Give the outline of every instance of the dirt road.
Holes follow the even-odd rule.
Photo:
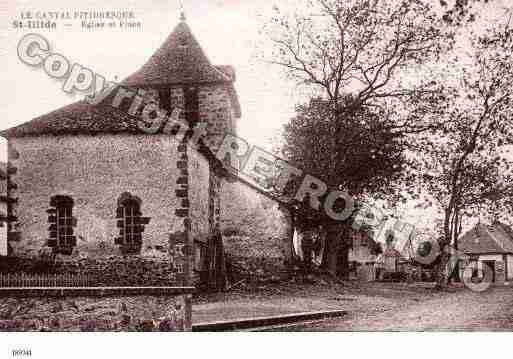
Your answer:
[[[426,299],[406,296],[400,305],[386,306],[380,310],[357,310],[350,312],[348,316],[344,318],[331,320],[288,328],[285,330],[312,331],[441,331],[445,330],[470,331],[513,331],[513,287],[501,287],[491,289],[482,293],[478,293],[463,289],[450,293],[441,293],[437,295],[433,295]]]
[[[493,288],[481,293],[473,292],[464,288],[452,288],[448,291],[436,291],[426,284],[346,282],[340,285],[331,283],[310,285],[296,284],[283,284],[236,293],[222,293],[198,299],[193,308],[193,322],[208,322],[218,320],[235,319],[334,309],[348,311],[347,317],[287,327],[279,330],[288,331],[426,331],[449,330],[462,330],[469,331],[498,330],[513,331],[513,286]]]

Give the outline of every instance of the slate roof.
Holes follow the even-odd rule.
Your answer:
[[[235,72],[232,66],[212,66],[199,44],[192,34],[188,25],[182,20],[175,28],[163,44],[152,56],[143,67],[122,81],[121,85],[127,87],[154,87],[180,85],[190,83],[198,84],[213,83],[225,86],[230,96],[236,118],[240,118],[241,114],[240,104],[233,83],[235,79]],[[105,105],[111,103],[112,98],[108,96],[101,104],[92,105],[84,101],[75,102],[15,127],[0,132],[3,137],[17,137],[50,134],[56,135],[65,134],[81,134],[137,132],[136,119],[129,115],[124,111]],[[113,90],[112,95],[117,92]]]
[[[503,223],[496,222],[492,225],[478,224],[472,229],[465,233],[459,240],[458,245],[458,249],[467,254],[506,253],[513,253],[513,240],[511,228]]]

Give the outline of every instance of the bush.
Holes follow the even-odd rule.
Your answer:
[[[24,258],[9,256],[0,256],[0,273],[53,273],[55,269],[55,258],[54,254],[50,251],[41,250],[39,253],[38,257],[30,258]]]

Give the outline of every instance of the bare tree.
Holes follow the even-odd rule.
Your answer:
[[[418,145],[423,148],[420,158],[424,187],[435,198],[443,212],[443,226],[440,247],[446,250],[450,244],[457,248],[462,229],[462,223],[465,218],[507,215],[512,213],[513,178],[511,170],[513,163],[509,152],[513,143],[513,127],[511,120],[513,113],[513,30],[510,25],[510,21],[506,19],[505,23],[496,25],[481,36],[476,35],[469,39],[469,58],[458,59],[458,63],[452,63],[452,74],[457,79],[452,93],[440,106],[445,122],[443,129],[437,136],[427,135],[417,137]],[[450,257],[449,251],[444,250],[441,257],[438,282],[441,286],[448,282],[446,267]]]

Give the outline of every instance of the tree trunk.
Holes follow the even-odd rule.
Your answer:
[[[225,259],[223,242],[221,233],[218,231],[215,236],[216,246],[216,287],[217,291],[224,291],[226,288],[227,280]]]
[[[337,273],[340,278],[345,280],[349,279],[349,257],[348,259],[349,251],[349,246],[347,246],[344,242],[345,238],[342,239],[343,242],[339,244],[338,258],[337,267]]]
[[[325,240],[325,250],[323,256],[323,261],[322,266],[331,276],[336,277],[337,275],[338,249],[340,234],[336,226],[332,225],[327,225],[325,231],[326,229]]]
[[[449,276],[447,271],[447,267],[450,259],[450,253],[445,249],[446,244],[440,242],[440,256],[438,265],[436,267],[436,287],[440,289],[447,287],[449,280]]]
[[[294,265],[294,252],[293,243],[294,231],[295,229],[291,214],[288,209],[284,208],[285,207],[280,207],[281,211],[282,211],[286,229],[286,233],[284,235],[282,243],[282,249],[284,261],[284,266],[287,271],[291,271]]]
[[[437,270],[437,287],[440,288],[447,286],[451,279],[459,280],[459,268],[457,252],[459,231],[461,227],[459,223],[459,210],[457,206],[458,199],[453,196],[451,200],[451,205],[445,210],[444,227],[444,239],[439,245],[441,251],[439,264]],[[452,244],[455,247],[451,247]]]
[[[300,225],[296,227],[298,242],[299,240],[299,247],[301,251],[302,257],[297,264],[299,265],[301,274],[304,278],[305,276],[311,273],[312,265],[313,242],[312,241],[312,230],[304,228],[304,227]]]
[[[304,275],[310,274],[312,269],[312,265],[313,243],[313,230],[304,230],[301,237],[302,238],[301,245],[303,254],[302,269]]]
[[[348,279],[349,275],[349,262],[348,257],[350,248],[347,243],[347,238],[349,234],[349,227],[345,222],[340,224],[330,224],[326,226],[326,239],[325,248],[323,257],[322,266],[330,275],[342,278],[343,279]]]
[[[455,282],[461,282],[460,273],[460,264],[458,258],[456,258],[456,262],[454,264],[454,270],[453,268],[452,273],[449,274],[449,279]],[[455,252],[457,253],[458,249],[458,241],[457,236],[454,240],[454,244],[453,247]]]
[[[349,251],[350,247],[348,244],[349,231],[349,227],[345,224],[343,224],[341,230],[339,241],[338,252],[337,273],[339,277],[345,280],[349,279]]]

